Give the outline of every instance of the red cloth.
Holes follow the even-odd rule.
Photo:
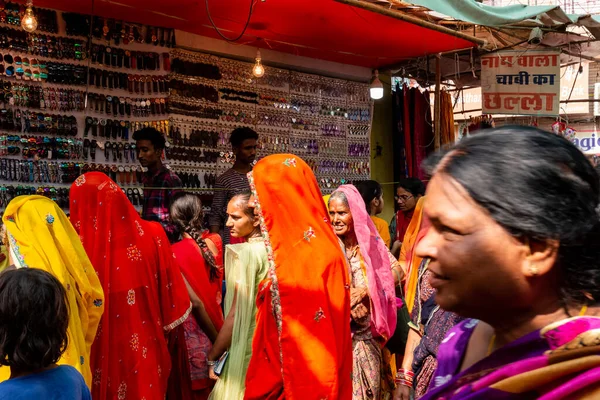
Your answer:
[[[407,86],[403,86],[402,90],[403,94],[403,103],[404,107],[403,114],[404,147],[405,148],[406,168],[406,172],[407,176],[414,176],[413,153],[413,145],[411,117],[411,105],[412,103],[410,93],[411,95],[411,90]]]
[[[245,395],[245,399],[268,400],[276,400],[285,399],[284,390],[281,372],[282,370],[279,349],[279,338],[272,305],[271,286],[272,280],[266,279],[259,285],[259,292],[257,296],[257,312],[256,319],[257,323],[253,340],[253,353],[258,355],[252,357],[248,369]]]
[[[266,157],[256,164],[250,183],[256,198],[257,209],[261,219],[261,229],[267,248],[270,264],[267,283],[262,284],[259,294],[257,320],[251,359],[247,373],[245,398],[250,400],[277,399],[328,400],[352,399],[352,344],[350,326],[350,279],[346,258],[342,251],[340,243],[331,226],[318,184],[310,167],[298,157],[290,154],[279,154]]]
[[[216,265],[219,269],[219,275],[218,279],[211,281],[211,284],[214,288],[215,292],[217,295],[217,302],[221,308],[223,297],[223,287],[222,283],[224,278],[223,253],[223,242],[221,236],[217,233],[212,233],[207,230],[203,232],[202,237],[204,240],[208,239],[214,243],[217,248],[217,254],[215,258]],[[222,307],[221,309],[221,315],[222,313]]]
[[[222,268],[218,277],[211,282],[209,268],[205,263],[202,253],[196,242],[190,238],[184,238],[183,240],[173,245],[173,250],[176,256],[181,271],[191,287],[203,303],[206,310],[218,332],[223,324],[223,314],[220,306],[222,297]],[[217,247],[218,253],[215,259],[218,266],[222,266],[222,243],[219,234],[203,234],[203,238],[211,240]]]
[[[238,244],[246,242],[244,238],[239,238],[231,236],[230,237],[230,241],[229,239],[230,244]]]
[[[421,179],[426,179],[425,172],[421,167],[424,160],[428,154],[434,150],[434,136],[432,125],[431,108],[429,104],[430,95],[429,91],[422,92],[417,88],[409,88],[403,85],[402,92],[402,116],[401,127],[404,138],[404,143],[406,163],[406,176],[417,177]]]
[[[401,211],[396,212],[396,231],[395,240],[403,243],[406,232],[414,214],[414,209],[407,212]]]
[[[169,380],[167,399],[174,399],[197,400],[207,400],[214,385],[214,381],[211,380],[208,375],[207,356],[211,349],[212,345],[209,339],[200,328],[195,318],[190,317],[182,324],[169,333],[169,351],[171,355],[173,364]]]
[[[103,173],[92,172],[79,177],[71,187],[70,196],[71,221],[77,230],[86,251],[101,281],[105,295],[105,309],[91,353],[91,369],[93,374],[92,395],[94,399],[129,399],[164,400],[167,388],[167,381],[172,367],[165,334],[183,323],[191,311],[191,305],[185,284],[164,230],[160,224],[142,220],[121,189]]]
[[[422,167],[424,161],[429,153],[434,152],[434,135],[432,127],[432,122],[430,102],[430,91],[421,92],[418,88],[412,89],[412,121],[413,149],[412,147],[413,155],[412,159],[413,165],[412,174],[408,175],[417,177],[424,181],[427,177],[425,171]]]
[[[170,378],[169,391],[169,397],[174,398],[202,400],[207,398],[214,384],[208,375],[207,357],[212,345],[209,338],[202,330],[195,318],[189,318],[173,335],[173,344],[170,349],[174,360],[173,371]],[[185,238],[172,246],[176,256],[183,275],[192,289],[201,300],[208,315],[218,332],[224,323],[224,318],[220,305],[222,298],[222,242],[219,234],[204,232],[202,235],[203,239],[212,241],[217,248],[217,254],[215,260],[220,268],[218,276],[211,281],[209,268],[206,264],[198,244],[192,238]]]

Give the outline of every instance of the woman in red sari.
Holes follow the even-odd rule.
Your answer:
[[[173,199],[170,210],[171,221],[177,226],[183,239],[172,246],[187,286],[192,302],[195,306],[193,311],[195,318],[188,318],[174,333],[174,364],[169,386],[169,397],[175,399],[198,400],[207,399],[213,387],[213,381],[209,378],[207,356],[224,322],[224,317],[220,306],[222,295],[222,242],[219,234],[211,233],[204,229],[202,222],[203,218],[202,203],[198,196],[187,193],[182,193]]]
[[[167,388],[167,382],[171,369],[171,361],[165,335],[181,324],[191,313],[190,299],[183,279],[164,230],[160,224],[142,220],[119,186],[103,174],[92,172],[79,177],[71,187],[70,196],[71,221],[78,232],[82,243],[97,273],[105,293],[105,309],[91,353],[92,395],[95,400],[114,399],[131,399],[164,400]]]
[[[246,379],[245,399],[275,399],[332,400],[352,398],[352,345],[350,327],[350,277],[346,260],[339,241],[330,225],[328,213],[315,177],[309,166],[298,157],[288,154],[279,154],[266,157],[257,163],[249,177],[254,196],[255,209],[260,217],[262,234],[266,245],[270,264],[267,278],[261,284],[257,298],[257,324],[253,341],[253,351]]]

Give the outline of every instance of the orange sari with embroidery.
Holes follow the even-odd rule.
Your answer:
[[[297,156],[280,154],[267,157],[260,161],[249,175],[251,187],[255,196],[270,263],[268,277],[261,284],[257,301],[258,305],[257,322],[253,344],[253,351],[246,379],[245,399],[274,399],[331,400],[352,398],[352,353],[350,323],[349,273],[346,260],[337,237],[333,232],[318,184],[309,166]]]
[[[79,177],[72,186],[70,192],[71,221],[78,232],[82,243],[99,278],[105,294],[105,309],[91,350],[92,394],[93,399],[131,399],[164,400],[172,364],[167,345],[166,335],[184,322],[191,312],[191,304],[185,284],[163,227],[159,223],[142,220],[119,186],[102,173],[92,172]]]

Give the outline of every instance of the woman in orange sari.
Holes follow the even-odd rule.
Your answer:
[[[218,333],[223,325],[224,319],[220,305],[221,301],[222,259],[222,243],[219,234],[207,232],[202,223],[203,218],[202,203],[198,196],[188,193],[182,193],[175,196],[171,203],[170,214],[171,220],[178,229],[183,239],[172,246],[187,285],[191,300],[194,305],[193,311],[195,318],[188,318],[174,333],[173,341],[178,342],[171,347],[174,365],[169,384],[169,397],[191,400],[208,399],[214,382],[209,378],[207,358]]]
[[[261,220],[261,228],[269,257],[269,273],[259,289],[257,323],[253,344],[253,352],[246,379],[245,399],[352,399],[352,346],[350,327],[350,283],[347,263],[339,241],[331,228],[327,210],[314,174],[304,161],[293,155],[279,154],[266,157],[255,166],[249,177],[254,196],[255,208]]]
[[[70,191],[71,220],[99,278],[105,293],[105,308],[91,352],[92,388],[92,397],[99,400],[110,399],[129,399],[164,400],[167,389],[167,381],[172,368],[165,335],[181,324],[191,314],[190,298],[164,229],[159,223],[142,220],[119,186],[102,173],[92,172],[78,177]]]

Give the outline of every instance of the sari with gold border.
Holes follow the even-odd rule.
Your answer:
[[[253,352],[246,378],[246,399],[350,399],[352,395],[352,354],[350,324],[349,271],[338,239],[333,231],[317,181],[310,167],[296,155],[280,154],[267,157],[260,161],[249,175],[269,260],[268,275],[259,288],[257,322],[253,345]]]

